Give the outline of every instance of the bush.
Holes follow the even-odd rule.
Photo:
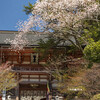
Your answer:
[[[96,94],[96,96],[95,94],[91,100],[100,100],[100,94]]]
[[[100,41],[96,42],[94,42],[89,45],[86,46],[84,50],[84,52],[85,58],[91,62],[100,63]]]

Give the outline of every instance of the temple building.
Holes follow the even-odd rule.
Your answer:
[[[47,87],[48,83],[51,79],[51,77],[47,70],[45,69],[43,65],[46,63],[47,59],[51,56],[52,50],[51,50],[49,55],[44,59],[40,59],[42,55],[42,54],[35,51],[34,49],[38,49],[39,50],[40,48],[37,42],[37,39],[38,41],[41,37],[43,40],[44,36],[38,37],[35,36],[29,33],[27,36],[30,41],[31,39],[30,44],[32,44],[23,48],[25,49],[19,51],[11,49],[10,46],[11,48],[10,44],[6,44],[4,40],[8,39],[6,38],[14,39],[15,35],[19,33],[16,31],[0,31],[0,57],[1,63],[4,63],[8,61],[10,64],[14,64],[13,68],[12,66],[12,71],[16,73],[16,79],[18,83],[18,85],[14,88],[8,91],[5,92],[6,96],[2,98],[7,98],[3,100],[42,100],[44,97],[44,100],[46,99],[47,95]],[[53,82],[56,80],[52,80],[52,83],[51,85],[52,89],[55,89],[56,87],[56,82]],[[35,40],[35,42],[31,41],[34,40]],[[58,50],[60,50],[59,48]]]
[[[48,89],[48,85],[49,85],[50,91],[52,96],[57,96],[56,92],[57,86],[57,80],[54,79],[49,72],[44,66],[45,65],[47,61],[52,55],[53,50],[56,50],[57,55],[61,54],[62,53],[66,53],[67,48],[63,46],[59,46],[55,48],[50,49],[49,53],[45,56],[47,57],[42,58],[43,54],[40,52],[39,52],[41,49],[38,44],[39,39],[45,39],[45,35],[38,36],[30,33],[32,33],[33,32],[28,33],[27,36],[28,40],[30,40],[29,43],[30,44],[22,49],[24,50],[14,50],[12,49],[10,44],[9,43],[5,43],[5,40],[9,38],[13,40],[16,34],[18,34],[18,32],[16,31],[0,31],[0,59],[1,63],[9,62],[9,63],[14,65],[11,69],[15,74],[16,72],[16,80],[18,83],[16,87],[8,91],[4,92],[4,95],[2,95],[2,100],[46,100],[47,96]],[[75,52],[75,54],[68,58],[71,58],[72,56],[75,58],[77,58],[83,55],[79,52]],[[67,63],[69,67],[71,66],[75,66],[76,62],[77,63],[75,59],[75,65],[72,61],[72,59],[67,62]],[[66,42],[66,45],[69,45],[69,42]],[[79,61],[77,62],[79,62],[78,64],[81,62]]]

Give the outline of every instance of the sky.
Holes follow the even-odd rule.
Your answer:
[[[24,6],[23,8],[24,5],[27,6],[29,2],[33,4],[37,1],[35,0],[0,0],[0,30],[7,30],[12,31],[10,30],[15,31],[17,31],[19,29],[15,26],[19,26],[16,24],[20,21],[24,21],[27,20],[29,16],[24,13],[26,12],[23,12]]]

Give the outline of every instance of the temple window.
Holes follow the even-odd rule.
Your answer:
[[[31,63],[33,63],[31,64],[38,63],[38,53],[32,53],[31,56]]]

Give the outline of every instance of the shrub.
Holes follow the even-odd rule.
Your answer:
[[[91,62],[100,63],[100,41],[96,42],[94,42],[90,44],[85,47],[84,52],[85,58]]]
[[[96,96],[95,94],[91,100],[100,100],[100,94],[96,94]]]

